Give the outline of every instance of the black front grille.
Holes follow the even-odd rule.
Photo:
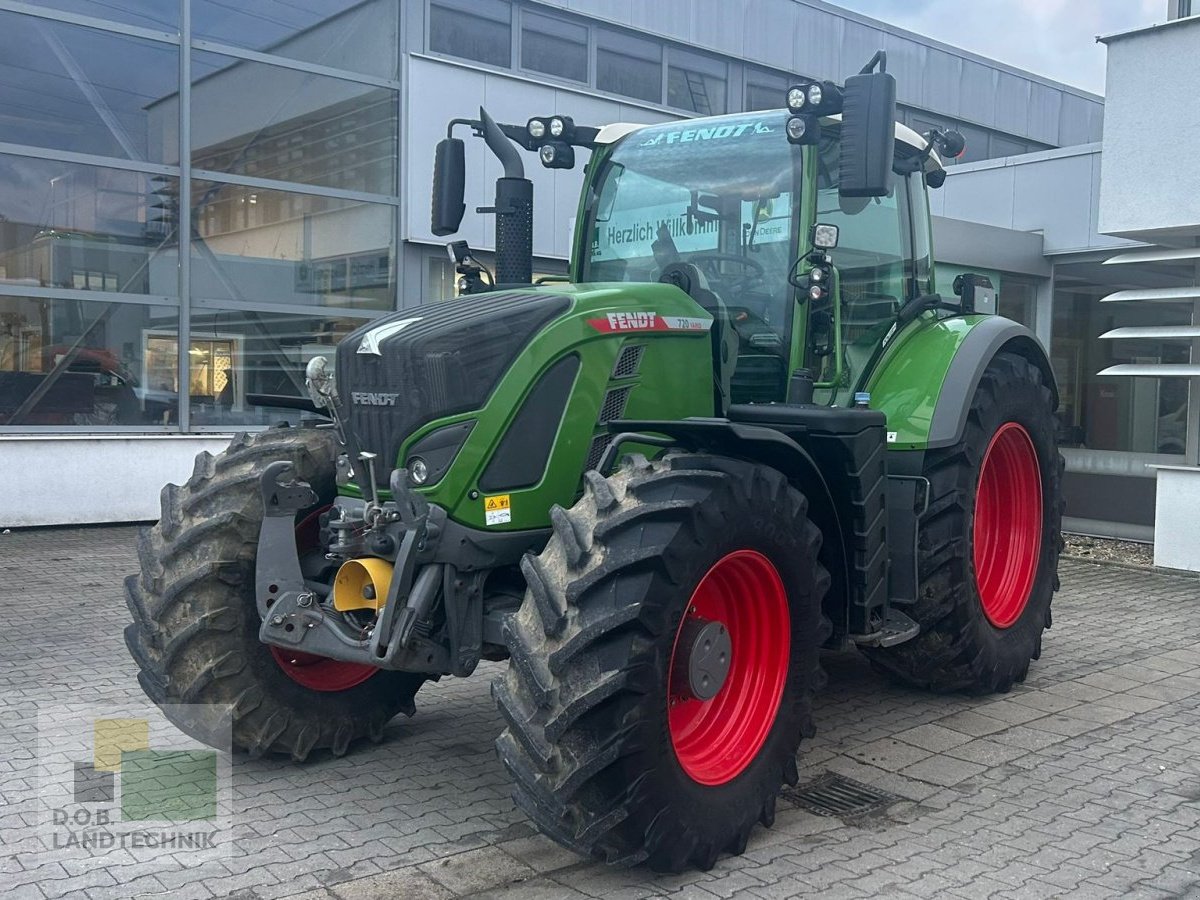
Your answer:
[[[393,313],[358,329],[340,343],[337,353],[337,387],[352,453],[366,450],[379,454],[376,472],[383,486],[397,461],[401,442],[419,426],[435,418],[480,408],[527,342],[552,319],[569,309],[569,297],[520,290],[472,296]],[[357,352],[372,332],[406,320],[412,321],[378,340],[378,354]],[[366,473],[360,470],[360,487],[367,488]]]

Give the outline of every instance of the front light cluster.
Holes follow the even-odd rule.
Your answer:
[[[547,117],[533,117],[528,120],[526,128],[529,139],[526,143],[528,149],[537,150],[540,162],[547,168],[571,168],[575,165],[574,150],[570,142],[574,136],[575,128],[573,120],[568,116],[555,116]]]
[[[830,277],[829,270],[819,265],[815,265],[808,271],[808,282],[807,295],[809,300],[814,303],[818,302],[828,295],[827,285]]]
[[[822,116],[832,115],[842,110],[842,91],[835,83],[826,81],[796,84],[788,88],[785,97],[785,106],[790,115],[785,127],[788,142],[795,144],[815,144],[819,139],[820,131],[818,119]]]

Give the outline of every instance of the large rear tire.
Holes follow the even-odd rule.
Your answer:
[[[398,713],[414,714],[413,697],[425,678],[417,674],[389,672],[304,654],[277,653],[258,639],[260,620],[255,601],[255,561],[262,510],[259,478],[267,465],[278,460],[291,461],[299,478],[309,483],[325,506],[334,496],[335,439],[328,429],[278,428],[252,435],[239,434],[221,455],[199,454],[192,477],[183,486],[167,485],[161,493],[161,522],[141,532],[137,549],[142,572],[126,579],[126,600],[134,621],[125,628],[126,643],[139,668],[138,680],[146,694],[186,732],[214,744],[222,741],[207,717],[191,715],[181,704],[231,705],[233,745],[254,755],[282,752],[302,761],[314,750],[328,749],[340,756],[361,736],[381,740],[385,724]],[[315,524],[311,510],[298,514],[298,539],[302,544]]]
[[[520,610],[505,625],[511,665],[492,690],[509,725],[497,741],[498,753],[515,780],[514,799],[544,833],[574,850],[612,862],[646,862],[656,870],[710,869],[721,852],[741,853],[756,822],[770,826],[781,785],[797,783],[796,751],[802,736],[813,735],[811,701],[821,678],[817,652],[831,629],[820,608],[830,578],[816,560],[822,535],[806,516],[806,500],[774,469],[730,459],[674,454],[652,464],[637,456],[609,479],[589,471],[584,496],[571,510],[552,509],[553,535],[543,554],[522,561],[529,588]]]
[[[917,604],[905,612],[922,626],[918,637],[896,647],[864,649],[877,668],[907,684],[937,691],[1004,692],[1025,679],[1031,661],[1040,657],[1043,631],[1051,625],[1051,598],[1059,584],[1057,569],[1061,540],[1063,462],[1057,447],[1053,399],[1039,369],[1020,356],[1002,352],[988,365],[975,393],[963,438],[956,446],[928,452],[923,473],[930,483],[930,506],[920,522],[918,561],[921,590]]]

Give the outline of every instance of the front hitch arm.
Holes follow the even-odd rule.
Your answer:
[[[268,465],[260,479],[264,516],[260,529],[256,568],[256,601],[261,620],[259,639],[267,644],[341,660],[372,665],[382,668],[445,672],[449,658],[445,648],[413,638],[414,610],[429,610],[443,578],[441,565],[428,565],[414,578],[417,552],[424,539],[424,528],[408,528],[396,556],[393,577],[387,600],[374,627],[355,636],[339,613],[322,605],[321,599],[305,585],[294,533],[296,514],[317,504],[319,499],[311,486],[297,478],[292,463],[281,461]]]

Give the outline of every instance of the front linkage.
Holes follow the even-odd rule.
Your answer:
[[[255,582],[257,608],[262,621],[258,636],[266,644],[323,657],[400,671],[467,676],[473,672],[488,645],[501,645],[500,618],[513,607],[484,610],[484,582],[496,566],[515,561],[531,542],[527,535],[478,536],[448,520],[445,511],[409,488],[406,469],[394,469],[390,480],[391,502],[338,496],[322,520],[334,537],[325,559],[376,558],[392,564],[385,597],[375,604],[378,620],[364,628],[351,623],[338,608],[338,591],[361,590],[363,597],[374,601],[375,582],[348,583],[340,572],[332,587],[305,579],[295,537],[296,514],[319,504],[316,492],[296,475],[290,463],[282,461],[269,464],[260,477],[264,516],[260,529]],[[431,614],[440,595],[444,599],[445,633],[441,641],[432,636]]]

